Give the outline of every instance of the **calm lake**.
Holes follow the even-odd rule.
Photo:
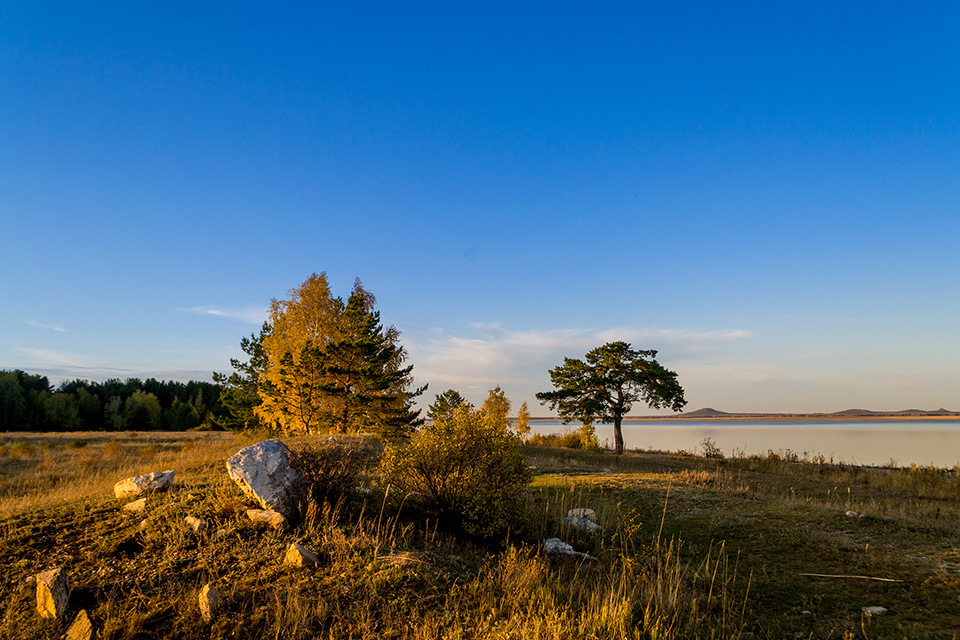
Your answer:
[[[703,452],[702,442],[709,437],[727,456],[741,452],[745,454],[764,454],[771,450],[782,453],[789,450],[809,459],[819,454],[829,461],[866,465],[887,465],[894,461],[898,466],[931,465],[949,468],[960,464],[960,421],[950,420],[936,421],[822,421],[682,421],[646,421],[638,423],[624,423],[622,429],[626,449]],[[537,422],[530,425],[533,433],[556,433],[579,427],[579,423]],[[614,428],[609,424],[596,424],[596,432],[601,444],[605,439],[612,448]]]

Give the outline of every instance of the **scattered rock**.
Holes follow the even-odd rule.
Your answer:
[[[215,536],[219,538],[224,536],[228,534],[228,530],[224,528],[221,528],[216,531]]]
[[[135,513],[141,513],[145,510],[146,506],[146,498],[140,498],[140,499],[127,503],[121,508],[125,511]]]
[[[865,516],[865,514],[850,510],[845,513],[846,517],[855,518],[861,518]]]
[[[244,448],[229,458],[226,464],[229,476],[238,484],[245,494],[259,502],[263,508],[281,513],[289,520],[297,518],[301,511],[301,504],[306,494],[307,483],[304,477],[290,464],[292,453],[284,444],[277,440],[271,439]]]
[[[602,472],[602,473],[606,474],[610,474],[613,473],[613,470],[609,468],[604,468]]]
[[[199,518],[191,516],[186,516],[185,521],[188,526],[192,531],[196,532],[200,532],[206,529],[207,525],[206,520]]]
[[[808,610],[804,610],[800,612],[801,617],[802,616],[808,616],[812,615],[812,612]]]
[[[314,566],[319,563],[319,559],[316,554],[296,542],[290,544],[284,558],[284,564],[300,567]]]
[[[287,519],[281,513],[274,511],[251,509],[246,511],[247,516],[252,520],[258,522],[263,522],[280,531],[285,532],[289,530],[289,524]]]
[[[29,586],[35,585],[36,581],[36,576],[32,575],[29,575],[31,576],[27,576],[24,580],[24,583]]]
[[[565,517],[562,523],[567,526],[591,533],[595,533],[601,530],[602,527],[586,517]]]
[[[116,498],[122,498],[166,490],[172,486],[175,472],[172,470],[157,471],[123,480],[114,485],[114,490]]]
[[[93,636],[93,630],[91,621],[86,610],[80,610],[76,617],[64,636],[64,640],[91,640]]]
[[[871,616],[878,616],[886,614],[889,610],[881,606],[868,606],[866,607],[862,607],[862,611],[864,615]]]
[[[206,623],[210,623],[215,619],[219,605],[219,594],[215,586],[209,583],[201,589],[199,597],[199,606],[202,618]]]
[[[543,551],[545,555],[556,557],[566,556],[573,557],[578,557],[592,561],[597,561],[597,558],[586,553],[575,551],[571,545],[557,538],[552,538],[545,541],[543,547]]]
[[[140,531],[145,531],[149,528],[149,524],[148,520],[144,519],[140,523],[138,527]]]
[[[37,610],[43,618],[60,618],[65,612],[68,604],[70,592],[69,582],[66,570],[60,566],[53,569],[39,573],[36,577],[37,589]]]
[[[596,514],[594,510],[589,508],[575,508],[569,510],[567,515],[571,518],[584,518],[595,521],[596,519]]]

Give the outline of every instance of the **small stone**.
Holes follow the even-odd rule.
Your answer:
[[[86,610],[81,610],[76,617],[64,636],[64,640],[91,640],[93,635],[93,630],[91,621]]]
[[[37,574],[36,578],[37,588],[37,608],[40,615],[45,618],[60,618],[65,612],[68,604],[70,592],[69,582],[66,570],[60,567]]]
[[[200,532],[206,529],[207,525],[206,520],[199,518],[191,516],[186,516],[185,521],[188,526],[192,531],[196,532]]]
[[[575,508],[568,511],[568,517],[573,518],[584,518],[595,521],[596,517],[596,514],[594,510],[589,508]]]
[[[864,517],[865,514],[850,510],[845,513],[846,517],[853,518],[860,518]]]
[[[146,498],[140,498],[140,499],[127,503],[121,508],[125,511],[135,513],[141,513],[145,510],[146,506]]]
[[[581,552],[575,551],[573,547],[568,543],[564,542],[558,538],[550,538],[544,542],[543,549],[544,554],[550,556],[562,556],[579,557],[591,561],[597,561],[597,557]]]
[[[148,520],[145,519],[140,522],[138,527],[140,531],[146,531],[147,528],[148,530],[149,524]]]
[[[207,623],[211,623],[216,616],[219,605],[219,594],[215,586],[209,583],[201,589],[199,597],[199,606],[202,618]]]
[[[228,530],[223,528],[221,528],[216,531],[215,536],[219,538],[224,536],[228,534]]]
[[[802,616],[808,616],[812,615],[812,612],[808,610],[804,610],[800,612],[801,617]]]
[[[863,614],[869,616],[880,616],[886,614],[889,610],[881,606],[868,606],[862,608]]]
[[[269,525],[273,528],[280,531],[285,532],[289,530],[289,525],[287,519],[280,513],[273,511],[251,509],[246,511],[247,516],[252,520],[256,522],[263,522]]]
[[[296,542],[290,544],[284,558],[284,564],[300,567],[314,566],[319,563],[319,559],[316,554]]]
[[[27,576],[24,580],[25,585],[32,585],[36,583],[36,576],[30,575],[31,576]]]
[[[167,470],[165,471],[157,471],[146,474],[125,479],[113,485],[116,498],[121,498],[166,490],[172,486],[175,474],[174,470]]]
[[[568,517],[563,520],[564,525],[590,533],[595,533],[601,530],[603,528],[594,522],[587,518]]]

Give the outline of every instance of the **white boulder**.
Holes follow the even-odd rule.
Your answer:
[[[175,472],[172,470],[157,471],[123,480],[114,485],[114,490],[116,498],[122,498],[156,492],[166,490],[172,486]]]
[[[306,494],[307,483],[303,475],[291,465],[292,452],[280,441],[271,439],[244,448],[229,458],[226,463],[228,473],[246,495],[255,500],[265,509],[279,512],[289,520],[296,519],[301,511],[301,505]]]

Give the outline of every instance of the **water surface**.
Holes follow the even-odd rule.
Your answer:
[[[928,421],[649,421],[624,423],[622,430],[626,449],[703,452],[702,442],[709,438],[728,456],[741,452],[747,455],[791,451],[809,459],[820,454],[828,461],[868,465],[888,465],[892,461],[901,467],[912,464],[951,467],[960,464],[960,420]],[[547,434],[577,428],[580,423],[541,422],[531,424],[531,431]],[[611,424],[596,424],[598,439],[612,447],[614,430]]]

